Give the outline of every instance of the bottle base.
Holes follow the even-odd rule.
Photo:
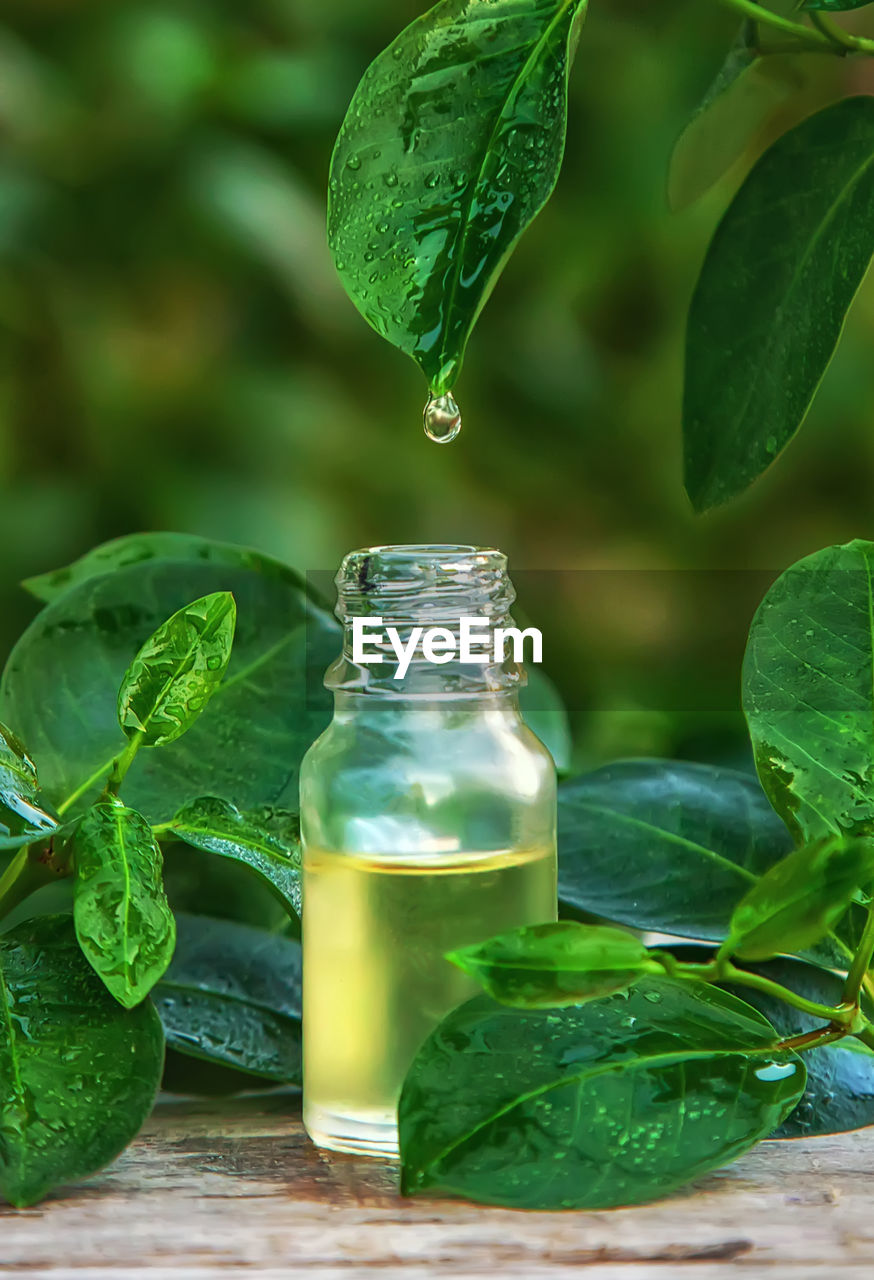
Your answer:
[[[305,1105],[303,1117],[305,1129],[313,1143],[322,1148],[349,1154],[397,1160],[399,1156],[398,1130],[395,1113],[375,1110],[364,1110],[340,1113],[321,1107]]]

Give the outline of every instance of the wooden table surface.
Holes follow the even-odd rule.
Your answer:
[[[146,1274],[146,1280],[223,1276],[238,1272],[253,1280],[272,1280],[305,1273],[317,1280],[372,1274],[382,1280],[422,1277],[575,1277],[579,1280],[676,1280],[738,1276],[871,1278],[874,1261],[874,1129],[834,1137],[766,1143],[731,1166],[661,1203],[629,1210],[554,1213],[512,1212],[457,1202],[399,1198],[392,1165],[316,1151],[304,1137],[297,1099],[273,1094],[265,1098],[212,1102],[161,1102],[139,1140],[108,1171],[27,1211],[0,1207],[0,1271],[4,1275],[92,1278]]]

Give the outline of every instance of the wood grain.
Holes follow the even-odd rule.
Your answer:
[[[381,1280],[422,1277],[575,1277],[579,1280],[704,1279],[732,1276],[870,1278],[874,1254],[874,1130],[803,1141],[766,1143],[727,1169],[656,1205],[597,1213],[526,1213],[486,1209],[466,1203],[399,1198],[393,1166],[316,1151],[302,1133],[297,1098],[274,1096],[219,1102],[162,1102],[139,1139],[108,1171],[28,1211],[0,1208],[0,1271],[5,1276],[82,1280],[146,1274],[147,1280],[191,1280],[240,1272],[253,1280],[273,1280],[305,1273],[321,1280],[372,1273]]]

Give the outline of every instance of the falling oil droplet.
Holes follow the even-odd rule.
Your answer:
[[[439,396],[430,396],[424,410],[424,430],[429,439],[440,444],[447,444],[454,440],[461,430],[462,420],[458,404],[449,392]]]

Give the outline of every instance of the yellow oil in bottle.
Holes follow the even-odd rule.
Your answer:
[[[392,1155],[397,1153],[396,1106],[405,1074],[421,1042],[449,1011],[479,991],[478,985],[445,959],[445,953],[515,927],[556,919],[556,861],[554,847],[531,850],[459,855],[440,863],[330,853],[308,848],[304,857],[304,928],[303,932],[304,1018],[304,1121],[313,1140],[332,1149]]]

